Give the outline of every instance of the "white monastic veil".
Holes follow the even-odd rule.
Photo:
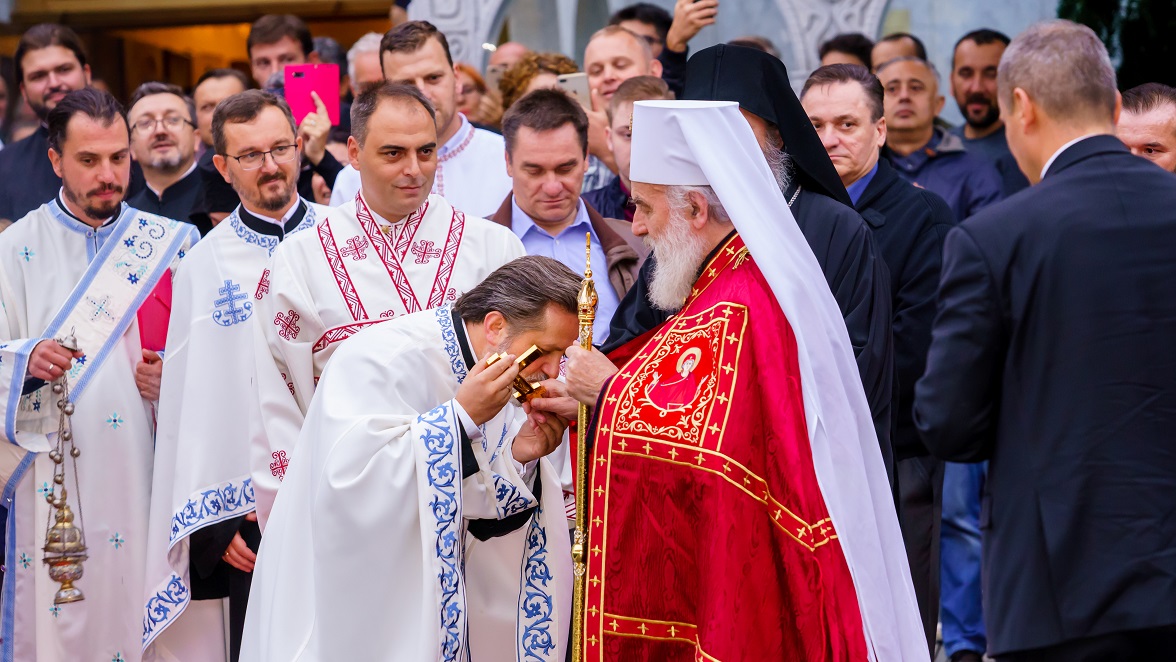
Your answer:
[[[883,662],[925,660],[929,657],[899,525],[878,443],[844,320],[815,257],[799,229],[748,125],[735,102],[695,101],[639,101],[633,109],[632,181],[664,185],[712,186],[768,282],[795,334],[806,417],[817,480],[838,536],[854,582],[871,660]]]

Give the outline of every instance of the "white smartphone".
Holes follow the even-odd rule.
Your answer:
[[[573,97],[587,110],[592,110],[592,102],[587,73],[582,73],[562,74],[557,76],[557,83],[558,87]]]

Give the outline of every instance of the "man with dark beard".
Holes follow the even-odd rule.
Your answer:
[[[54,171],[48,156],[48,132],[45,124],[48,112],[70,91],[89,86],[90,70],[80,39],[70,28],[61,25],[45,23],[34,26],[22,35],[15,54],[16,76],[22,94],[41,122],[41,126],[31,135],[0,150],[0,229],[6,222],[15,221],[54,197],[61,185],[61,179]]]
[[[1010,39],[1002,33],[989,29],[979,29],[965,35],[957,42],[953,54],[951,77],[951,92],[966,123],[949,131],[962,139],[967,150],[993,161],[1001,175],[1004,195],[1008,196],[1028,186],[1028,181],[1018,167],[1009,150],[997,102],[997,67]]]
[[[812,250],[844,317],[889,476],[893,477],[893,457],[890,444],[893,389],[893,349],[889,275],[866,222],[850,206],[850,200],[805,111],[789,85],[787,70],[780,60],[755,49],[720,45],[702,50],[690,59],[684,98],[696,100],[731,100],[739,103],[742,114],[752,128],[796,222]],[[657,327],[669,317],[670,312],[656,308],[648,297],[650,276],[658,263],[656,250],[643,266],[638,280],[616,310],[605,350],[608,354]]]
[[[128,122],[131,128],[131,153],[142,169],[146,186],[136,194],[128,198],[128,203],[136,208],[166,217],[195,224],[204,236],[212,227],[206,215],[201,214],[199,223],[190,220],[194,211],[204,209],[204,184],[196,165],[196,145],[198,140],[194,102],[177,86],[159,82],[149,82],[141,85],[133,93],[128,112]]]

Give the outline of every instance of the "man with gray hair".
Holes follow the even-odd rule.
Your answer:
[[[1176,245],[1176,178],[1133,155],[1114,135],[1119,106],[1115,75],[1105,47],[1091,29],[1064,20],[1035,24],[1011,42],[998,67],[998,99],[1011,151],[1032,187],[963,221],[946,236],[936,316],[926,371],[916,386],[914,418],[924,441],[935,455],[952,462],[990,461],[982,513],[985,607],[989,654],[999,661],[1152,660],[1176,649],[1176,603],[1172,600],[1176,561],[1176,459],[1171,442],[1176,419],[1176,295],[1161,283],[1176,282],[1171,246]]]
[[[347,73],[352,94],[357,97],[368,87],[378,83],[384,79],[380,59],[380,45],[383,35],[375,32],[369,32],[356,41],[347,52]]]

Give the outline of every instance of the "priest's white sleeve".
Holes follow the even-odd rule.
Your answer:
[[[256,378],[251,397],[256,397],[250,422],[250,472],[255,495],[259,526],[264,530],[277,491],[282,483],[316,386],[313,344],[325,329],[311,297],[296,277],[296,269],[279,246],[262,277],[268,280],[268,292],[257,302],[253,331]]]
[[[26,381],[29,355],[41,338],[18,338],[23,333],[16,320],[11,317],[8,310],[10,305],[16,310],[15,300],[4,274],[0,272],[0,421],[3,425],[5,443],[0,451],[0,488],[6,485],[26,457],[26,448],[21,445],[24,435],[18,440],[16,421],[21,409],[22,392]],[[34,450],[48,450],[39,447]]]

